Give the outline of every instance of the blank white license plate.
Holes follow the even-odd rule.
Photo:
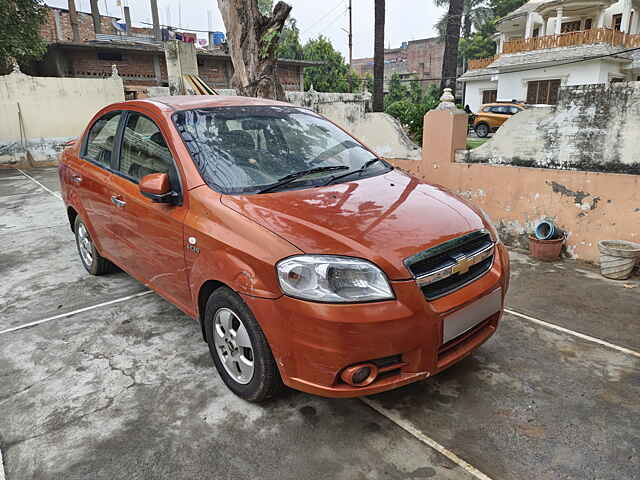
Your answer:
[[[492,315],[500,311],[502,298],[501,289],[499,288],[489,294],[477,300],[471,304],[444,318],[443,339],[443,343],[446,343],[465,333]]]

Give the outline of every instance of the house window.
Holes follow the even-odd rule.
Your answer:
[[[592,27],[592,20],[591,18],[587,18],[586,20],[585,18],[584,30],[590,30]]]
[[[482,93],[483,97],[482,98],[482,103],[485,104],[492,103],[496,102],[497,98],[497,90],[484,90]]]
[[[617,14],[612,16],[612,25],[614,30],[616,30],[621,31],[622,21],[622,14]]]
[[[581,23],[578,19],[578,21],[566,22],[562,23],[561,28],[561,33],[567,33],[576,31],[580,31],[581,27]]]
[[[98,53],[97,51],[97,56],[98,60],[107,61],[123,61],[123,56],[122,54],[117,52],[113,52],[99,51]]]
[[[537,28],[534,28],[532,35],[534,37],[539,37],[540,31],[539,27],[535,27]]]
[[[558,93],[561,83],[559,79],[549,80],[529,81],[527,85],[527,103],[532,104],[556,104],[558,99]]]
[[[613,77],[610,79],[610,83],[617,83],[624,82],[624,78],[622,77]]]

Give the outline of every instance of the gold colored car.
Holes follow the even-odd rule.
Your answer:
[[[473,127],[478,137],[486,137],[489,133],[494,132],[507,120],[512,116],[526,108],[524,103],[514,102],[498,102],[481,105],[479,112],[475,116],[473,123]]]

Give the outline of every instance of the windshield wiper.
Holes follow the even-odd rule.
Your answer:
[[[328,185],[339,179],[347,177],[353,174],[358,174],[363,172],[373,165],[378,162],[382,162],[381,158],[375,157],[366,162],[361,168],[347,172],[343,174],[331,177],[324,185]]]
[[[277,189],[291,183],[297,179],[304,177],[311,174],[333,171],[336,171],[348,169],[350,167],[344,166],[326,166],[322,167],[318,167],[293,173],[285,176],[280,179],[275,183],[263,189],[258,191],[258,193],[266,193]]]

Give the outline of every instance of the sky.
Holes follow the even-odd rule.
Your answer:
[[[296,19],[303,43],[321,34],[330,38],[334,46],[348,60],[348,43],[347,34],[343,29],[348,29],[347,0],[286,0],[293,7],[291,15]],[[432,0],[386,0],[386,9],[385,46],[398,47],[404,41],[436,36],[433,26],[443,13],[443,9],[435,7]],[[157,0],[161,24],[170,24],[176,27],[209,30],[209,16],[211,16],[213,30],[224,31],[224,25],[217,7],[217,0]],[[374,15],[374,0],[352,0],[353,8],[353,58],[369,57],[373,55]],[[148,0],[122,0],[121,4],[129,5],[134,26],[144,26],[140,22],[151,22],[151,14]],[[122,11],[118,4],[118,0],[99,0],[100,14],[122,17]],[[90,12],[90,0],[75,0],[77,9],[84,12]],[[67,8],[68,4],[67,0],[45,0],[48,5]],[[199,34],[202,38],[206,38],[206,34]]]

